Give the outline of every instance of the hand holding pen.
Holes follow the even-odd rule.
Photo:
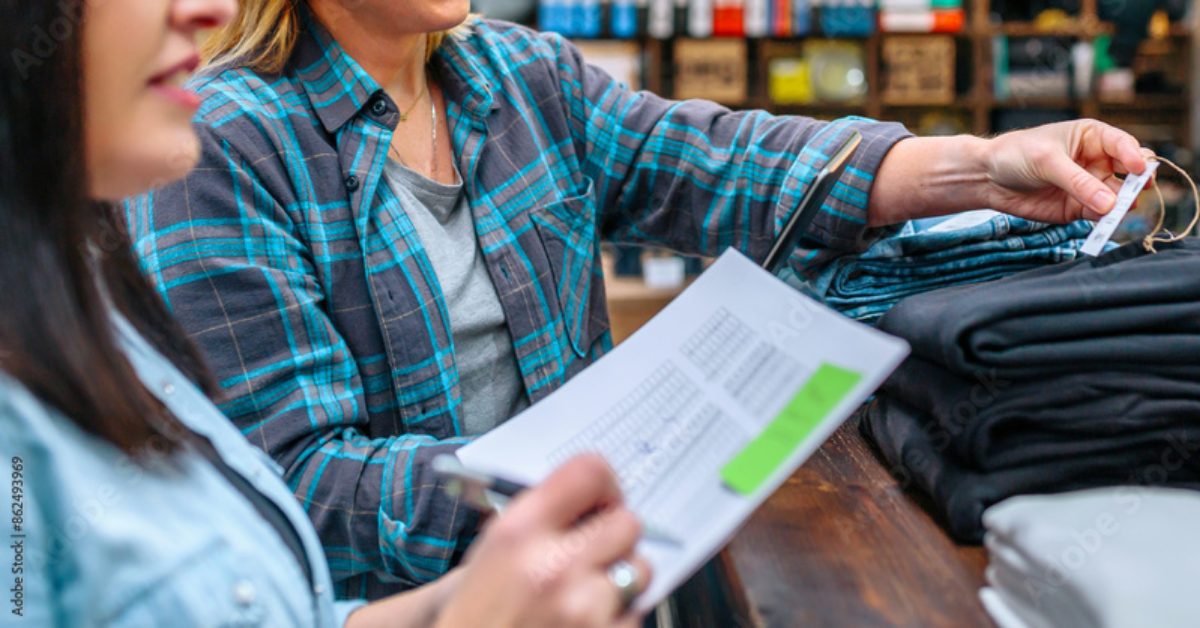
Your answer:
[[[446,480],[445,489],[451,496],[463,498],[465,502],[481,512],[498,514],[503,511],[510,501],[531,487],[521,483],[480,472],[468,469],[453,455],[441,455],[433,460],[433,469]],[[643,538],[650,541],[682,547],[682,541],[664,531],[660,530],[653,526],[642,523]]]
[[[454,593],[455,598],[476,600],[474,604],[447,604],[438,626],[557,626],[562,625],[639,627],[640,618],[629,610],[634,599],[645,589],[651,578],[650,566],[634,553],[642,531],[635,516],[622,503],[619,485],[609,466],[599,456],[587,455],[570,460],[537,486],[521,491],[501,515],[490,520],[467,554],[463,576]],[[459,483],[465,489],[475,485],[477,479],[452,458],[437,464],[450,484]],[[464,472],[469,479],[455,479]]]

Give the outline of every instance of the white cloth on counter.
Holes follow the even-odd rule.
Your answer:
[[[986,575],[988,585],[980,591],[981,601],[1000,628],[1145,627],[1163,628],[1200,626],[1200,491],[1126,486],[1053,495],[1017,496],[995,505],[984,512],[985,542],[990,557]]]

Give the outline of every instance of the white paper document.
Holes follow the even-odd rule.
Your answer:
[[[722,548],[746,518],[807,459],[901,362],[909,350],[905,342],[848,319],[796,291],[731,249],[656,317],[610,353],[547,398],[457,452],[466,467],[533,485],[575,454],[600,452],[618,474],[627,503],[644,523],[683,542],[679,546],[643,539],[637,550],[654,566],[654,581],[636,605],[648,611]]]

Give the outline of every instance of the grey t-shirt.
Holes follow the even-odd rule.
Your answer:
[[[431,180],[393,160],[389,160],[385,170],[387,180],[413,224],[431,262],[447,302],[463,401],[459,414],[465,434],[476,435],[489,431],[528,405],[502,307],[480,250],[469,204],[461,184],[447,185]]]

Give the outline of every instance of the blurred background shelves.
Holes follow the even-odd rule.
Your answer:
[[[484,14],[525,21],[546,30],[555,30],[575,39],[591,61],[623,67],[615,74],[634,86],[675,98],[703,97],[734,107],[762,108],[778,113],[830,116],[856,114],[900,119],[919,133],[961,131],[986,135],[1054,118],[1109,116],[1116,124],[1134,123],[1150,132],[1145,141],[1189,149],[1200,144],[1200,125],[1194,104],[1197,84],[1196,10],[1181,0],[745,0],[476,0]],[[1022,110],[1041,110],[1024,117]]]

